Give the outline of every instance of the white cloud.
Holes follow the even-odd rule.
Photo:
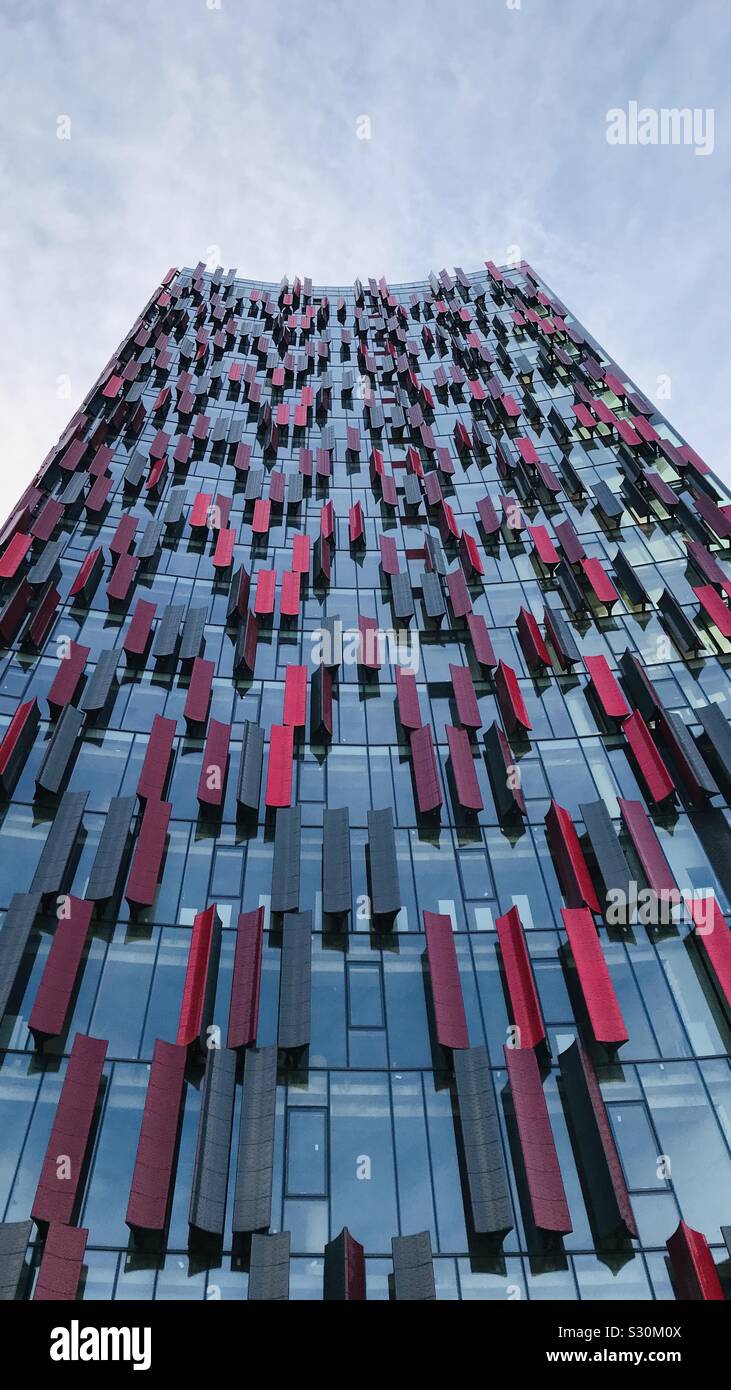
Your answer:
[[[0,193],[5,210],[0,241],[2,467],[0,511],[6,513],[170,264],[193,264],[213,244],[243,274],[275,280],[298,272],[332,284],[383,272],[394,284],[457,263],[470,270],[514,244],[650,395],[660,373],[673,380],[667,415],[720,473],[731,477],[725,426],[725,256],[729,159],[726,137],[728,8],[724,0],[699,0],[683,14],[661,0],[617,0],[609,6],[582,0],[523,0],[520,11],[494,0],[438,8],[424,0],[356,5],[346,0],[259,4],[228,0],[209,10],[205,0],[139,0],[124,9],[114,0],[62,0],[54,7],[28,0],[5,7],[0,23],[0,75],[4,96]],[[716,149],[711,157],[697,160],[690,149],[609,147],[605,139],[605,111],[630,101],[716,108]],[[372,140],[356,139],[356,119],[366,113],[372,121]],[[71,118],[71,139],[57,140],[58,115]],[[57,378],[70,376],[71,399],[57,399]]]

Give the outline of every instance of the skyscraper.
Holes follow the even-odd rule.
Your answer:
[[[306,279],[267,285],[203,267],[167,273],[17,505],[0,535],[0,909],[0,1218],[0,1285],[8,1297],[332,1299],[721,1298],[731,1208],[729,1026],[731,987],[728,685],[731,495],[527,263],[500,270],[490,261],[482,273],[444,272],[412,284],[318,288]]]

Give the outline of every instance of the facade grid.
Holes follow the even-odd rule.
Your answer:
[[[721,1299],[728,1281],[731,1222],[731,972],[730,493],[529,265],[486,266],[392,287],[382,279],[338,287],[261,283],[203,266],[169,270],[7,520],[0,537],[0,1294],[8,1299]]]

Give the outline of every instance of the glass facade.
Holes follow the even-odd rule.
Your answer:
[[[0,1219],[29,1226],[23,1297],[37,1290],[44,1238],[60,1223],[88,1231],[77,1295],[85,1300],[247,1298],[251,1232],[289,1232],[289,1298],[322,1299],[327,1248],[347,1227],[369,1300],[400,1296],[391,1240],[428,1231],[437,1299],[676,1299],[713,1264],[725,1279],[731,1186],[729,749],[727,745],[731,499],[723,486],[527,264],[479,273],[447,272],[410,285],[264,285],[200,266],[166,276],[2,530],[0,635],[0,985]],[[157,1039],[185,1053],[159,1225],[126,1224]],[[107,1042],[64,1199],[38,1197],[40,1174],[59,1161],[56,1123],[77,1038]],[[255,1122],[250,1045],[278,1049],[272,1145],[263,1145],[265,1222],[236,1216],[254,1161],[239,1134]],[[234,1053],[235,1071],[218,1114],[210,1052]],[[629,880],[650,906],[622,918],[610,905]],[[535,1057],[522,1099],[505,1048]],[[479,1198],[500,1190],[510,1221],[478,1217]],[[585,1070],[577,1093],[565,1055],[578,1038]],[[249,1008],[248,1029],[232,1040],[232,1000]],[[475,1141],[467,1087],[493,1138]],[[609,1231],[596,1206],[600,1188],[620,1212]],[[380,662],[369,660],[363,618],[376,624]],[[570,1219],[542,1216],[548,1191]],[[668,884],[679,899],[663,916]],[[327,911],[340,893],[349,910]]]

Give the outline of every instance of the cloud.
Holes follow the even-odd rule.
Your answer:
[[[514,244],[650,396],[661,373],[672,380],[668,417],[719,473],[731,479],[726,430],[724,262],[728,208],[728,8],[724,0],[699,0],[684,13],[661,0],[617,0],[610,6],[583,0],[522,0],[519,10],[495,0],[436,7],[424,0],[357,5],[348,0],[259,5],[241,0],[119,3],[27,0],[5,6],[0,21],[0,73],[4,95],[0,192],[5,213],[0,234],[0,290],[4,323],[0,352],[3,459],[0,510],[7,512],[169,265],[192,264],[218,246],[222,262],[255,279],[307,273],[318,283],[351,283],[357,273],[407,281],[455,263],[472,270]],[[608,146],[605,112],[633,99],[656,106],[714,107],[716,134],[714,155],[699,160],[689,148]],[[369,116],[373,138],[357,139],[357,118]],[[60,116],[70,119],[70,139],[56,138]]]

